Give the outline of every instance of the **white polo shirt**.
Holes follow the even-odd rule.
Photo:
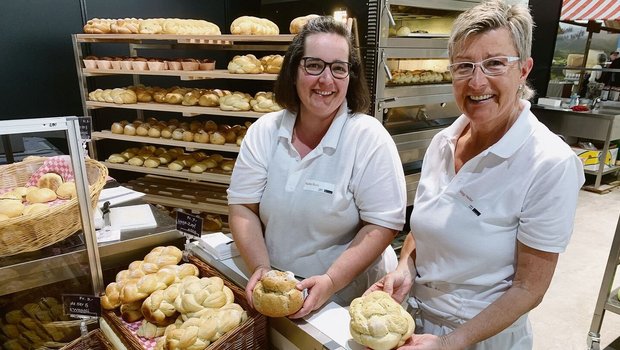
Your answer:
[[[547,252],[564,252],[571,236],[579,189],[585,181],[581,161],[562,140],[536,119],[530,111],[530,103],[522,100],[523,110],[511,128],[498,142],[469,161],[455,175],[454,164],[454,151],[457,140],[469,121],[463,114],[449,127],[436,135],[431,142],[425,156],[411,219],[412,231],[416,240],[416,264],[418,275],[415,282],[440,291],[440,296],[428,297],[426,307],[449,313],[456,313],[459,318],[469,319],[497,298],[511,286],[515,271],[517,240],[530,247]],[[414,295],[429,295],[428,291],[417,293],[414,286]]]
[[[378,120],[365,114],[349,114],[346,101],[340,108],[330,127],[318,146],[302,159],[291,143],[291,137],[297,115],[285,110],[267,114],[258,119],[249,129],[241,147],[234,169],[228,191],[228,204],[260,203],[260,218],[263,223],[266,243],[272,265],[280,269],[292,271],[299,276],[306,277],[324,273],[338,256],[346,249],[360,228],[362,221],[401,231],[405,223],[406,191],[403,170],[396,147],[392,138]]]

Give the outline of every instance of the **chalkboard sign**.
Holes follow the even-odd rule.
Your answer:
[[[95,296],[90,295],[72,294],[63,294],[62,298],[64,313],[68,315],[77,316],[88,316],[97,317],[101,316],[101,309],[100,298]]]
[[[203,219],[198,216],[188,214],[183,212],[177,211],[176,225],[176,229],[181,232],[193,236],[197,237],[201,237],[202,231]]]
[[[78,117],[78,122],[80,130],[80,135],[82,140],[85,141],[90,141],[91,139],[92,127],[92,120],[91,116],[82,116]]]

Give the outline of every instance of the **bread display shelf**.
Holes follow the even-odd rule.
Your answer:
[[[154,144],[178,147],[182,147],[189,150],[194,149],[203,149],[226,152],[234,152],[238,154],[240,147],[235,144],[229,143],[223,145],[219,145],[207,143],[190,142],[161,138],[157,138],[133,135],[115,134],[108,130],[106,130],[99,132],[92,132],[92,139],[96,140],[105,139],[110,139],[135,142]]]
[[[192,182],[187,180],[177,179],[173,179],[152,175],[148,175],[129,181],[126,186],[132,189],[146,194],[143,198],[145,201],[173,207],[195,210],[215,214],[228,215],[228,211],[226,191],[227,186],[225,185]]]
[[[268,81],[277,79],[277,74],[264,73],[258,74],[233,74],[228,72],[228,70],[197,70],[193,71],[181,70],[161,70],[157,71],[147,70],[140,70],[108,69],[93,69],[86,68],[82,70],[86,76],[93,76],[118,74],[133,75],[139,74],[140,75],[167,76],[178,76],[182,80],[220,79],[260,80],[264,80]]]
[[[452,84],[449,82],[443,82],[441,83],[413,84],[409,85],[403,84],[387,84],[384,90],[383,97],[388,98],[393,98],[407,96],[438,95],[439,94],[452,95]]]
[[[124,164],[111,163],[106,161],[107,162],[102,162],[110,169],[114,169],[126,171],[136,172],[166,176],[170,177],[204,181],[228,184],[230,183],[230,174],[222,172],[222,173],[211,172],[199,173],[193,173],[188,170],[184,169],[180,171],[176,171],[170,170],[166,167],[162,166],[154,168]]]
[[[131,42],[154,41],[176,41],[177,43],[190,44],[225,45],[234,45],[237,43],[287,43],[292,41],[295,35],[291,34],[269,35],[234,35],[230,34],[216,35],[179,35],[157,34],[75,34],[76,41],[85,43],[92,42]]]
[[[140,110],[175,112],[181,113],[185,116],[208,115],[214,115],[234,117],[258,118],[266,113],[253,112],[251,111],[225,111],[215,107],[189,106],[154,103],[143,103],[139,102],[134,104],[119,104],[94,101],[86,101],[86,107],[90,109],[103,108],[116,108]]]

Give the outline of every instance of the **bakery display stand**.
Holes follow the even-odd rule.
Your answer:
[[[137,120],[144,120],[143,111],[158,111],[179,113],[182,117],[192,117],[202,115],[230,117],[245,120],[257,119],[265,113],[250,111],[224,111],[217,107],[189,106],[160,103],[146,103],[118,104],[88,100],[89,88],[89,78],[107,75],[127,75],[132,77],[133,85],[139,85],[141,76],[177,76],[181,81],[194,80],[217,79],[241,81],[248,80],[276,81],[277,74],[231,74],[225,69],[187,71],[183,70],[133,70],[86,68],[83,63],[85,44],[114,43],[128,46],[130,57],[138,57],[138,50],[187,49],[241,51],[260,51],[281,52],[286,50],[294,35],[290,34],[272,35],[175,35],[153,34],[73,34],[72,40],[84,115],[92,115],[94,110],[102,108],[119,108],[136,110]],[[107,161],[103,163],[110,169],[143,173],[147,176],[127,184],[134,189],[146,193],[145,199],[147,202],[222,215],[227,215],[225,191],[230,181],[230,173],[219,173],[215,172],[193,173],[186,170],[173,171],[162,166],[155,168],[113,163]],[[235,154],[239,152],[239,146],[232,143],[221,145],[133,135],[116,134],[108,130],[94,130],[89,150],[94,158],[103,159],[97,155],[96,142],[102,140],[116,140],[168,147],[180,147],[188,151],[202,150]],[[196,185],[206,192],[204,196],[198,196],[193,190]]]
[[[419,178],[419,165],[433,136],[450,124],[460,113],[455,106],[451,83],[447,76],[433,81],[418,81],[421,71],[431,71],[435,74],[447,71],[448,59],[447,44],[451,23],[458,14],[476,5],[479,1],[442,0],[429,2],[421,0],[380,0],[369,2],[368,42],[367,43],[366,62],[370,88],[374,103],[371,113],[384,124],[395,140],[401,160],[405,167],[408,205],[412,205]],[[417,74],[414,81],[400,81],[393,75],[395,71]]]
[[[620,217],[619,217],[605,269],[590,328],[587,338],[588,350],[600,350],[600,332],[602,324],[606,311],[620,315],[620,302],[619,298],[620,287],[613,289],[614,279],[620,260]]]
[[[97,244],[92,213],[83,144],[80,135],[80,127],[77,117],[56,117],[52,118],[38,118],[0,121],[0,135],[5,135],[59,131],[64,131],[68,142],[71,163],[76,185],[77,199],[85,249],[86,258],[73,253],[48,255],[38,252],[25,252],[17,255],[11,254],[0,257],[0,297],[9,298],[13,293],[26,292],[58,282],[62,283],[75,278],[89,278],[92,289],[87,292],[97,297],[103,290],[103,284],[102,271]],[[65,287],[61,287],[63,293],[71,294],[76,292],[69,282]],[[18,310],[21,305],[9,304],[4,306]],[[21,234],[27,234],[29,228],[23,227]],[[5,343],[4,347],[9,348],[10,344]],[[11,226],[4,226],[8,229],[15,228]],[[11,233],[20,234],[20,230]],[[38,300],[29,300],[36,304]],[[87,331],[84,326],[81,331]]]

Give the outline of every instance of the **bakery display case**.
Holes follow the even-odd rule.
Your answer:
[[[6,349],[58,348],[80,337],[81,333],[96,326],[96,319],[82,321],[64,313],[61,301],[63,295],[72,294],[97,295],[103,288],[102,271],[93,222],[92,210],[107,175],[106,169],[85,158],[81,140],[78,117],[58,117],[0,121],[0,135],[64,131],[70,151],[70,156],[44,158],[40,157],[31,157],[20,162],[1,166],[0,183],[1,202],[3,207],[8,203],[22,207],[22,213],[4,211],[0,226],[0,341]],[[43,199],[29,195],[44,188],[48,192],[56,192],[56,197]],[[71,184],[75,192],[67,197],[61,196],[60,183]],[[31,186],[24,197],[17,198],[11,197],[27,186]],[[36,212],[35,207],[44,208]],[[29,243],[20,245],[21,240]],[[65,222],[61,217],[69,218]]]
[[[128,183],[129,187],[147,194],[145,200],[152,203],[220,215],[227,214],[225,194],[242,136],[249,125],[263,114],[279,109],[269,92],[256,94],[257,86],[271,86],[277,77],[278,53],[283,53],[294,36],[290,34],[270,35],[250,35],[216,34],[212,35],[172,34],[74,34],[72,38],[84,114],[99,118],[99,113],[104,110],[135,111],[135,121],[120,120],[130,118],[116,117],[106,126],[96,128],[92,134],[90,153],[114,171],[140,173],[145,175]],[[97,45],[109,45],[128,49],[126,57],[100,57],[88,55],[90,48]],[[97,81],[105,76],[126,77],[126,87],[113,86],[108,89],[96,89]],[[159,158],[158,163],[148,163],[126,158],[124,162],[117,156],[133,149],[135,156],[145,157],[147,148],[153,151],[149,155],[152,159]],[[206,62],[196,57],[215,52],[234,55],[233,59]],[[150,124],[150,131],[139,132],[137,121]],[[152,79],[165,79],[167,87],[156,86]],[[169,56],[187,55],[181,58],[154,58],[163,53]],[[107,145],[121,145],[130,147],[112,151]],[[207,162],[217,156],[217,164],[214,168]],[[159,157],[161,153],[173,155],[171,159]],[[159,113],[156,120],[144,116]],[[261,69],[262,73],[254,69],[257,64]],[[200,187],[200,191],[194,191],[193,187]],[[184,82],[193,87],[183,87]],[[223,134],[213,135],[214,130]],[[224,90],[219,84],[231,90]]]
[[[383,123],[393,136],[398,148],[406,173],[408,196],[408,205],[412,205],[422,160],[425,151],[433,136],[452,122],[460,113],[454,103],[451,84],[451,78],[447,68],[449,63],[447,48],[448,39],[453,20],[462,12],[474,6],[481,1],[440,0],[431,2],[418,0],[383,0],[369,2],[369,12],[368,33],[365,53],[366,69],[373,101],[372,114]]]

